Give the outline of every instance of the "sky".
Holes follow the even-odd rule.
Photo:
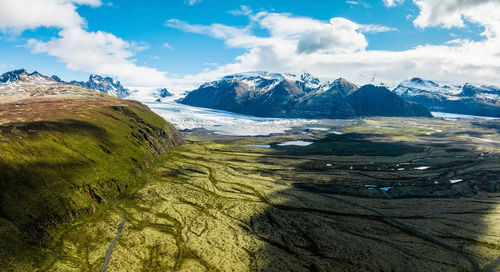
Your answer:
[[[259,70],[295,73],[309,72],[325,80],[331,80],[342,77],[359,84],[372,83],[396,84],[406,78],[417,77],[460,84],[467,82],[500,86],[500,0],[350,0],[346,1],[320,0],[311,1],[281,0],[142,0],[0,0],[0,73],[24,67],[30,71],[37,71],[49,75],[56,74],[64,80],[85,80],[91,73],[110,76],[119,80],[127,86],[148,86],[174,88],[187,88],[206,81],[215,80],[227,74]]]

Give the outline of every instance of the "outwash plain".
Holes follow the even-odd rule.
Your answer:
[[[126,215],[124,227],[110,258],[106,271],[497,271],[500,260],[500,124],[493,120],[464,120],[452,121],[423,118],[370,118],[350,121],[341,126],[316,129],[298,128],[286,134],[266,137],[230,137],[195,133],[187,134],[182,145],[169,150],[139,176],[141,186],[146,183],[145,173],[149,174],[150,182],[119,205]],[[35,271],[98,271],[101,267],[108,248],[115,236],[122,217],[112,206],[111,200],[96,212],[59,228],[44,247]],[[300,146],[279,144],[288,141],[302,141],[309,145]],[[122,193],[122,199],[132,192]]]

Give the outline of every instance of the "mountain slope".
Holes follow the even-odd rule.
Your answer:
[[[262,72],[249,72],[222,77],[221,80],[203,84],[197,89],[191,92],[179,102],[187,105],[210,108],[262,117],[311,118],[346,118],[371,115],[396,116],[431,116],[429,112],[422,107],[408,103],[388,91],[374,90],[389,100],[375,98],[365,104],[369,109],[359,107],[353,108],[350,102],[357,103],[364,103],[359,99],[373,99],[368,93],[364,95],[358,94],[351,99],[347,98],[359,88],[345,79],[339,79],[332,82],[321,83],[319,79],[307,73],[298,76],[291,74],[281,74]],[[369,103],[373,101],[377,103]]]
[[[414,117],[420,116],[427,117],[432,117],[429,111],[422,105],[412,102],[406,101],[384,87],[379,87],[371,85],[365,85],[348,96],[347,99],[348,103],[352,106],[358,116],[391,116]]]
[[[314,118],[345,118],[356,115],[356,113],[352,107],[344,100],[346,96],[358,88],[356,85],[344,79],[340,78],[331,83],[327,83],[321,86],[317,91],[313,91],[300,98],[297,104],[293,109],[294,115],[298,116]]]
[[[5,85],[0,90],[0,174],[0,235],[2,242],[0,246],[0,266],[7,271],[32,271],[39,261],[45,258],[43,249],[61,230],[61,224],[68,223],[100,210],[102,206],[113,203],[116,199],[144,183],[138,175],[171,147],[182,143],[181,136],[176,129],[141,103],[121,99],[73,85],[53,81],[49,87],[34,86],[29,78],[21,79],[14,83]]]
[[[492,86],[477,86],[467,83],[461,86],[439,83],[419,78],[411,78],[413,79],[402,81],[393,91],[405,99],[421,104],[434,111],[484,116],[500,117],[500,89]]]
[[[256,98],[252,104],[248,105],[250,111],[252,115],[264,117],[270,116],[277,117],[287,117],[297,101],[301,97],[307,92],[298,86],[300,85],[288,79],[284,79],[274,87]]]

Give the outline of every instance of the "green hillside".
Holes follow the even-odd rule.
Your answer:
[[[171,147],[181,143],[181,136],[175,128],[139,102],[122,100],[99,94],[86,96],[60,96],[29,98],[0,104],[0,238],[2,242],[0,249],[0,267],[6,270],[31,271],[42,258],[43,249],[59,233],[61,225],[97,212],[113,202],[119,197],[141,186],[144,182],[141,173]]]

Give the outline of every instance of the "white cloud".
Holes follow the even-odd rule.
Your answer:
[[[53,38],[47,42],[30,39],[27,45],[34,53],[45,53],[51,56],[57,57],[59,61],[66,63],[68,69],[79,71],[90,71],[93,73],[117,76],[120,80],[132,85],[142,85],[146,83],[152,85],[161,85],[166,81],[165,73],[157,71],[156,69],[139,66],[130,60],[141,47],[123,40],[117,37],[112,34],[100,31],[94,32],[88,32],[80,28],[76,27],[63,29],[57,38]]]
[[[367,42],[362,32],[379,32],[392,30],[394,29],[376,25],[360,25],[344,18],[333,18],[326,22],[304,17],[298,17],[287,14],[261,12],[255,15],[250,15],[253,24],[257,24],[261,28],[270,31],[270,37],[259,37],[254,35],[251,30],[250,26],[243,28],[234,27],[221,24],[199,25],[190,24],[176,19],[171,19],[166,22],[167,26],[183,30],[183,31],[209,35],[215,38],[225,40],[226,45],[230,47],[240,47],[249,49],[261,46],[268,47],[285,47],[289,50],[301,53],[324,52],[344,52],[364,50],[367,46]]]
[[[398,31],[398,29],[393,27],[389,27],[380,25],[372,24],[368,24],[370,25],[359,25],[359,30],[364,33],[378,33],[394,31]]]
[[[113,76],[128,84],[149,84],[160,85],[167,81],[166,74],[155,69],[136,65],[133,59],[136,53],[145,49],[149,46],[144,43],[127,42],[110,33],[100,31],[92,32],[85,30],[86,22],[76,11],[78,5],[89,5],[96,8],[102,4],[100,0],[4,0],[0,0],[0,31],[19,34],[28,29],[35,29],[41,27],[53,27],[61,29],[57,36],[47,42],[31,39],[27,42],[26,47],[30,48],[33,53],[43,53],[56,57],[60,61],[66,63],[68,69]]]
[[[440,1],[424,0],[414,0],[414,3],[420,8],[420,12],[418,16],[414,21],[415,26],[422,28],[434,26],[441,26],[447,28],[457,27],[461,28],[465,27],[465,21],[467,21],[481,25],[485,27],[485,32],[482,34],[491,36],[500,34],[500,16],[498,16],[498,12],[500,9],[500,1],[496,0],[444,0]]]
[[[390,7],[394,7],[400,4],[404,3],[404,0],[383,0],[385,6]]]
[[[411,49],[400,51],[368,50],[367,41],[363,33],[395,30],[388,27],[373,25],[361,25],[343,18],[333,18],[327,22],[305,17],[297,17],[289,14],[262,12],[248,15],[251,21],[247,27],[239,28],[220,24],[202,25],[194,25],[176,20],[168,20],[167,25],[184,31],[208,35],[225,41],[226,46],[246,49],[245,53],[236,57],[234,62],[207,70],[199,74],[186,76],[185,80],[193,82],[213,80],[227,74],[253,70],[262,70],[299,73],[310,72],[326,79],[334,79],[338,77],[345,77],[359,84],[369,83],[374,76],[377,82],[381,81],[391,84],[397,83],[406,78],[417,76],[437,80],[443,80],[460,83],[464,81],[479,83],[500,85],[500,47],[495,34],[495,17],[488,15],[486,19],[475,18],[474,22],[483,24],[490,33],[484,41],[456,40],[440,45],[422,45]],[[254,27],[268,31],[269,35],[261,36],[255,34]],[[470,9],[461,13],[471,14]],[[466,20],[473,20],[469,15]],[[433,24],[442,25],[439,21]]]
[[[0,29],[4,32],[10,32],[15,34],[19,34],[26,29],[35,29],[39,27],[57,27],[62,28],[79,26],[85,24],[85,20],[79,16],[76,10],[76,5],[89,5],[95,7],[101,5],[100,0],[39,0],[35,1],[29,0],[0,0]]]
[[[241,15],[249,16],[252,12],[252,8],[251,10],[250,7],[245,5],[241,5],[239,9],[235,10],[229,11],[229,13],[236,16]]]
[[[174,49],[169,43],[165,43],[161,46],[164,48],[170,49]]]
[[[198,3],[202,2],[202,0],[185,0],[184,2],[189,5],[194,5]]]
[[[191,24],[175,19],[170,19],[166,21],[166,26],[183,30],[183,31],[188,32],[202,34],[206,34],[218,39],[229,39],[230,37],[241,36],[251,33],[246,29],[242,29],[221,24],[214,24],[206,26],[202,25]]]
[[[350,6],[357,5],[361,5],[366,8],[370,8],[370,5],[367,3],[363,1],[357,0],[349,0],[344,2],[346,2],[346,4],[352,5]]]

